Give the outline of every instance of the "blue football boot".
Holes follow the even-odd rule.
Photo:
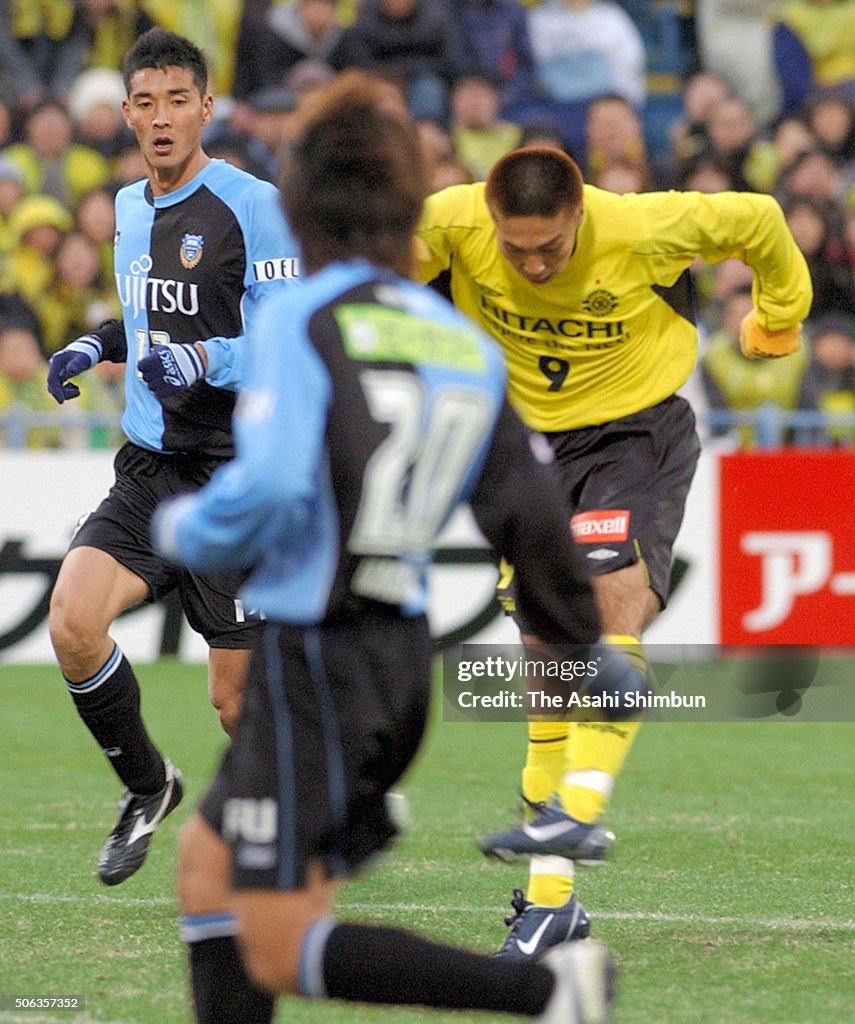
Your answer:
[[[510,929],[505,941],[495,955],[518,960],[538,959],[549,949],[561,943],[588,938],[590,928],[590,917],[574,894],[567,903],[558,907],[545,907],[536,905],[526,899],[522,890],[516,888],[510,901],[515,913],[505,919],[505,923]]]
[[[480,840],[478,846],[484,854],[508,862],[513,862],[527,856],[557,856],[572,860],[583,865],[596,865],[604,860],[614,840],[614,834],[597,823],[579,822],[564,811],[557,799],[553,798],[549,803],[532,804],[526,800],[530,813],[521,825],[490,834]]]

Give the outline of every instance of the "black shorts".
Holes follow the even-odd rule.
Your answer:
[[[247,575],[245,571],[199,575],[163,560],[153,550],[150,532],[151,521],[155,508],[164,499],[200,489],[225,460],[182,454],[166,454],[153,452],[128,442],[117,453],[114,461],[115,481],[108,495],[93,512],[83,518],[71,541],[70,548],[86,546],[104,551],[147,583],[151,602],[177,588],[188,623],[214,648],[245,649],[252,647],[259,630],[259,622],[248,618],[236,596]]]
[[[307,864],[319,860],[330,877],[347,876],[388,845],[398,832],[387,811],[386,794],[412,762],[423,736],[430,701],[432,646],[424,618],[408,619],[386,609],[370,611],[344,623],[307,628],[267,623],[254,651],[238,730],[199,809],[204,818],[230,845],[233,855],[233,882],[237,888],[292,890],[305,886]]]
[[[686,500],[701,450],[693,411],[686,400],[675,394],[657,405],[621,419],[599,425],[545,435],[554,449],[562,490],[571,515],[570,526],[592,576],[606,574],[642,561],[648,574],[650,585],[664,607],[668,597],[673,545],[683,519]]]

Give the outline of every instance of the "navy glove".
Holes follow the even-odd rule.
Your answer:
[[[47,381],[47,390],[60,405],[66,400],[78,397],[81,391],[76,384],[65,382],[87,370],[100,361],[102,354],[102,346],[100,341],[95,335],[86,335],[77,339],[53,355],[50,360]]]
[[[149,388],[157,398],[161,400],[174,395],[183,390],[205,375],[205,364],[201,355],[194,345],[186,344],[162,344],[154,346],[151,353],[140,360],[137,365],[140,374]]]

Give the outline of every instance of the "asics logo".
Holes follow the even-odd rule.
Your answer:
[[[183,377],[180,373],[177,362],[173,354],[161,347],[158,352],[164,371],[166,382],[171,384],[176,387],[180,387],[185,382]]]
[[[521,953],[529,957],[534,954],[546,930],[552,921],[555,915],[550,913],[541,923],[534,933],[531,938],[525,941],[516,938],[516,943]]]
[[[139,811],[128,838],[127,846],[131,845],[139,839],[154,832],[163,818],[172,796],[174,785],[174,779],[169,777],[162,800],[154,816],[149,821],[142,810]]]

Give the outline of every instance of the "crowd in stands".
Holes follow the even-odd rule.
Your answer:
[[[498,156],[519,145],[555,145],[572,153],[592,183],[617,192],[657,189],[756,190],[777,196],[811,269],[816,293],[801,355],[772,363],[745,361],[736,344],[737,325],[750,303],[750,272],[737,260],[695,268],[701,331],[698,395],[713,409],[750,410],[770,402],[781,408],[855,414],[855,0],[589,0],[140,0],[0,0],[0,444],[15,444],[7,413],[17,407],[43,414],[26,436],[27,446],[114,445],[118,434],[102,425],[72,430],[70,412],[114,413],[121,408],[121,369],[104,363],[81,382],[81,401],[61,409],[49,402],[44,386],[47,358],[64,344],[119,312],[112,275],[113,197],[118,189],[146,172],[121,113],[123,53],[138,34],[156,23],[182,33],[203,47],[211,63],[216,116],[205,137],[205,150],[273,181],[295,109],[311,90],[352,65],[368,70],[400,85],[422,139],[433,188],[482,179]],[[815,430],[811,439],[834,444],[854,443],[851,425]],[[750,424],[730,433],[744,444],[755,442]]]

